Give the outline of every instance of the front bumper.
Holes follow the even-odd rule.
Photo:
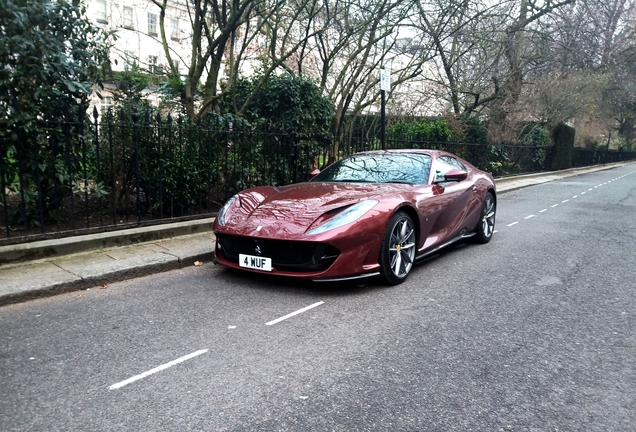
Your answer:
[[[302,279],[334,281],[376,276],[379,271],[378,257],[379,253],[379,237],[368,233],[331,239],[329,242],[316,242],[292,240],[284,240],[254,237],[246,237],[217,232],[216,253],[216,259],[218,263],[231,268],[254,273],[267,274]],[[272,271],[263,271],[245,268],[238,265],[238,254],[256,255],[272,258]]]

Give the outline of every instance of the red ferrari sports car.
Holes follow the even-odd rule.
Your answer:
[[[470,237],[482,243],[489,242],[494,232],[496,205],[496,188],[492,176],[450,153],[432,150],[393,150],[357,153],[330,165],[307,182],[278,187],[268,186],[250,188],[230,198],[219,212],[213,227],[216,237],[216,261],[225,266],[249,271],[322,281],[337,281],[382,275],[388,283],[398,284],[406,279],[415,262],[452,243]]]

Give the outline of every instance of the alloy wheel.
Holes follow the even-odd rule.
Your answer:
[[[391,234],[389,246],[390,267],[394,275],[400,278],[406,277],[412,267],[415,255],[415,233],[413,225],[409,218],[403,217],[395,224]]]
[[[487,238],[491,237],[494,231],[495,219],[495,204],[494,199],[489,193],[484,200],[482,213],[483,217],[481,222],[483,235]]]

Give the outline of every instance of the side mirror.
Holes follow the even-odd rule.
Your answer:
[[[462,181],[466,179],[468,174],[467,172],[462,170],[457,169],[453,169],[449,171],[444,175],[444,181]]]

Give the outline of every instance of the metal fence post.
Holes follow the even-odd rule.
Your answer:
[[[157,168],[159,180],[159,205],[160,219],[163,219],[163,174],[162,170],[163,166],[163,157],[161,143],[161,136],[162,122],[160,113],[156,113],[157,133],[157,151],[158,153]]]
[[[141,222],[141,211],[140,188],[140,169],[139,136],[139,123],[138,125],[139,116],[136,108],[132,111],[133,131],[134,150],[135,168],[135,176],[136,198],[136,205],[137,223],[140,224]]]
[[[80,105],[78,108],[78,127],[82,152],[82,163],[83,167],[82,171],[84,179],[84,205],[86,221],[86,228],[90,227],[88,196],[88,185],[87,162],[87,155],[86,140],[84,135],[85,109],[86,108]]]
[[[127,151],[125,130],[126,122],[126,118],[123,108],[119,112],[120,127],[121,143],[122,146],[121,151],[121,163],[126,167],[127,165],[124,161],[127,156]],[[128,222],[130,213],[128,204],[129,198],[129,190],[128,185],[129,179],[130,169],[126,169],[123,173],[123,182],[122,187],[123,201],[125,217],[126,222]]]
[[[146,109],[144,117],[144,128],[146,131],[146,158],[144,162],[145,174],[147,178],[147,185],[145,193],[146,201],[148,208],[147,212],[149,219],[152,219],[152,188],[151,163],[152,159],[151,154],[151,137],[150,137],[152,130],[150,123],[150,111]]]
[[[0,192],[2,195],[2,200],[4,217],[5,221],[6,237],[9,238],[10,236],[10,229],[8,211],[7,199],[6,194],[5,175],[4,160],[6,154],[7,148],[6,150],[3,145],[0,149],[1,150],[0,157]]]
[[[179,150],[178,155],[179,173],[178,188],[179,198],[180,212],[180,216],[183,216],[183,211],[184,207],[183,202],[183,190],[182,186],[183,182],[183,162],[184,158],[182,145],[183,121],[181,114],[177,120],[178,127],[179,141]]]
[[[117,224],[116,200],[117,194],[117,186],[115,182],[114,152],[113,149],[113,139],[112,135],[113,123],[112,118],[113,116],[111,108],[109,108],[107,114],[107,118],[108,138],[110,154],[110,162],[111,184],[111,188],[110,192],[112,196],[113,225]],[[103,125],[103,119],[102,121],[102,127]]]
[[[174,161],[175,163],[174,154],[174,150],[172,146],[172,118],[170,112],[167,117],[167,122],[168,144],[168,151],[170,152],[170,156],[172,164],[172,170],[174,170]],[[174,192],[171,187],[170,200],[170,218],[174,217]],[[173,187],[172,183],[170,186]]]
[[[99,190],[100,185],[101,163],[101,156],[99,139],[99,135],[98,118],[99,114],[95,106],[93,110],[94,126],[94,137],[96,149],[97,166],[96,183],[95,189],[98,200],[99,222],[100,226],[104,225],[103,221],[102,200],[101,194]]]

